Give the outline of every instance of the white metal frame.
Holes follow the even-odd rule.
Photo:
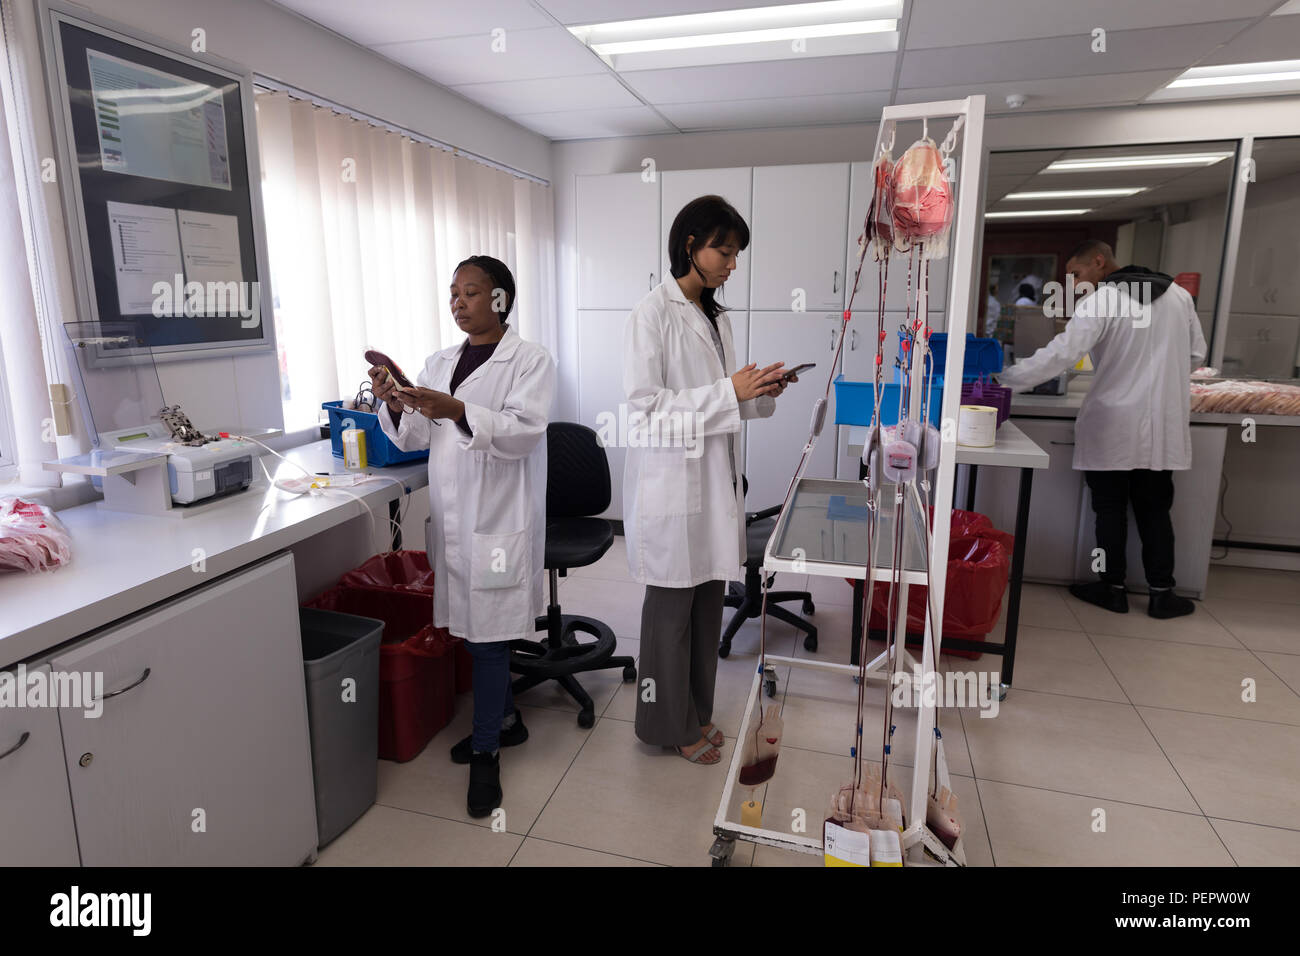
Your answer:
[[[871,161],[879,156],[881,143],[893,136],[898,122],[952,118],[964,119],[957,204],[950,245],[952,259],[946,327],[949,332],[944,381],[959,384],[963,367],[966,326],[970,317],[980,209],[985,97],[981,93],[965,99],[885,107]],[[960,839],[950,852],[925,825],[935,722],[934,703],[918,706],[910,805],[902,845],[910,863],[924,863],[921,845],[947,865],[965,865],[964,850]],[[740,746],[735,748],[713,830],[723,841],[739,840],[807,853],[822,853],[822,838],[752,827],[726,820],[739,772]],[[955,480],[956,430],[961,388],[949,387],[942,390],[940,454],[933,507],[937,516],[950,514]],[[935,518],[928,555],[931,592],[926,612],[925,635],[939,627],[943,618],[950,522]],[[781,570],[820,575],[866,577],[865,567],[855,575],[842,564],[804,559],[796,570],[794,560],[775,557],[772,548],[783,532],[788,513],[769,538],[764,558],[763,577]],[[925,573],[903,571],[895,647],[906,659],[906,613],[909,585],[925,583]],[[857,675],[859,669],[851,665],[767,656],[769,664]],[[737,739],[746,737],[765,674],[756,672]],[[931,640],[922,641],[921,669],[923,678],[934,681],[937,668]],[[887,651],[871,661],[867,668],[867,679],[888,680],[883,670],[889,664]],[[911,415],[919,416],[920,375],[912,375]],[[914,508],[905,500],[901,510],[896,503],[894,520],[902,520]],[[876,566],[873,580],[888,580],[893,569]],[[927,315],[924,291],[919,292],[918,314]],[[947,768],[940,760],[940,782],[946,782]],[[860,486],[859,482],[844,482],[847,487]]]

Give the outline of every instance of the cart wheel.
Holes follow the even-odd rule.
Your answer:
[[[725,867],[730,865],[736,842],[734,838],[730,839],[719,836],[714,841],[709,851],[713,867]]]
[[[586,729],[594,726],[595,718],[593,710],[582,710],[578,715],[577,721],[580,727]]]
[[[818,648],[818,639],[816,634],[814,633],[805,636],[804,645],[805,650],[811,652],[816,652]]]
[[[632,682],[636,680],[637,674],[636,667],[632,665],[624,667],[622,676],[625,682]]]
[[[730,643],[724,643],[719,646],[718,655],[720,659],[725,659],[729,656],[731,648]]]
[[[765,691],[768,697],[775,698],[777,691],[777,684],[775,680],[770,680],[765,681]]]
[[[815,605],[811,598],[804,601],[802,607],[802,613],[805,615],[810,615],[815,614]]]

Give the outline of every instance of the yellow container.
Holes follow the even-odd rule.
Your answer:
[[[363,469],[367,467],[366,441],[365,431],[359,429],[349,429],[342,432],[342,440],[344,463],[345,467],[351,469]]]

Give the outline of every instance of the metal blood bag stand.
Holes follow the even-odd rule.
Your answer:
[[[869,576],[866,591],[871,593],[872,581],[899,580],[898,616],[894,646],[897,655],[906,656],[906,612],[909,586],[930,584],[925,635],[937,633],[943,614],[955,466],[955,436],[960,390],[956,386],[943,391],[932,533],[926,533],[927,515],[922,515],[913,497],[905,497],[896,512],[893,493],[881,493],[879,540],[893,538],[896,520],[904,522],[899,568],[889,567],[887,550],[883,565],[867,553],[865,522],[852,516],[867,509],[854,503],[866,499],[868,490],[862,482],[799,477],[766,546],[762,577],[781,571],[860,579]],[[881,154],[881,143],[894,135],[896,124],[909,121],[958,118],[963,124],[962,159],[956,185],[956,208],[951,237],[952,258],[947,316],[971,315],[982,154],[985,97],[975,94],[965,99],[884,108],[873,160]],[[937,861],[942,865],[965,865],[961,839],[950,848],[926,826],[931,768],[936,751],[934,702],[918,706],[911,786],[907,799],[902,847],[908,865]],[[717,838],[710,851],[714,866],[727,866],[738,840],[811,854],[823,854],[822,832],[813,824],[803,833],[792,833],[786,820],[778,830],[731,821],[741,755],[736,747],[712,829]],[[768,664],[858,676],[859,666],[808,659],[766,655]],[[965,341],[964,324],[950,329],[944,382],[960,383]],[[759,669],[755,674],[737,740],[753,733],[751,722],[762,688],[774,696],[774,682]],[[828,550],[802,529],[816,510],[837,521],[836,541]],[[912,368],[909,418],[919,419],[924,355]],[[936,641],[923,639],[920,666],[924,680],[936,679]],[[883,653],[866,665],[867,680],[886,682],[891,663]],[[918,297],[919,316],[928,316],[928,291],[922,284]],[[946,763],[939,759],[939,786],[948,786]],[[931,461],[930,434],[926,435],[925,466]],[[797,511],[804,515],[798,522],[790,519]]]

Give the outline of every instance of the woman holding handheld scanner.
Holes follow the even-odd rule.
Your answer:
[[[473,658],[474,733],[451,748],[452,761],[471,765],[467,804],[470,816],[485,817],[501,804],[498,747],[522,743],[528,735],[511,697],[510,640],[533,636],[535,618],[542,613],[547,469],[546,433],[555,387],[555,364],[544,347],[523,340],[506,321],[515,301],[515,282],[506,264],[487,256],[473,256],[458,265],[450,289],[450,311],[468,341],[429,356],[414,387],[400,387],[387,366],[369,368],[374,394],[389,407],[378,416],[385,433],[403,450],[429,448],[430,538],[427,550],[436,575],[433,623],[464,639]]]
[[[760,369],[753,362],[738,369],[730,320],[715,294],[736,267],[736,255],[749,244],[749,228],[737,211],[720,196],[703,196],[687,204],[675,217],[668,239],[671,274],[634,307],[624,333],[624,382],[629,422],[639,421],[646,433],[629,443],[624,482],[626,544],[631,577],[646,586],[640,635],[640,669],[635,731],[641,741],[673,748],[693,763],[717,764],[725,736],[711,723],[725,582],[736,577],[745,557],[746,541],[738,434],[743,419],[771,416],[775,399],[795,377],[783,375],[783,361]]]

